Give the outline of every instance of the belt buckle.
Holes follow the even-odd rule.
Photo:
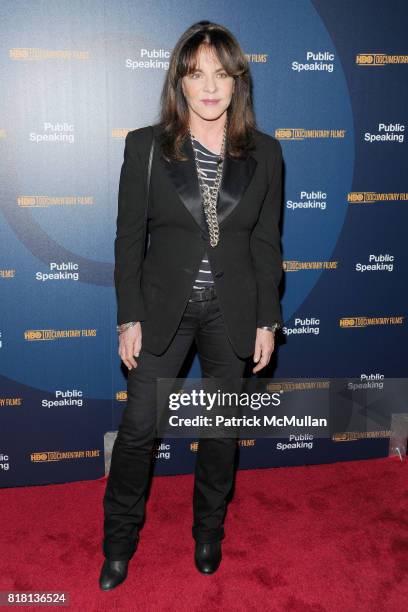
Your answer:
[[[204,300],[210,300],[214,297],[215,293],[215,289],[213,285],[208,285],[210,286],[205,287],[202,293],[203,299]]]
[[[203,287],[204,288],[196,289],[198,288],[193,288],[190,295],[189,302],[193,302],[200,301],[201,295],[205,288]]]
[[[196,292],[197,300],[195,301],[205,301],[206,297],[207,287],[203,287],[202,289],[197,289],[193,290]]]
[[[189,302],[194,302],[203,301],[211,298],[211,294],[213,293],[213,286],[208,286],[210,287],[194,288],[192,291],[193,298],[189,298]]]

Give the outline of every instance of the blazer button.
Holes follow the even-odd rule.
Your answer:
[[[223,271],[220,271],[215,273],[215,277],[220,278],[218,277],[222,277],[224,273]]]

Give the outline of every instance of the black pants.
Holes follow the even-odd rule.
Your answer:
[[[128,398],[113,448],[110,471],[103,501],[104,513],[104,528],[103,551],[106,557],[112,559],[130,559],[135,552],[139,539],[139,529],[144,518],[146,491],[148,487],[156,424],[156,378],[177,378],[191,345],[195,339],[203,377],[228,377],[241,378],[244,373],[246,361],[235,353],[227,336],[217,296],[213,294],[209,300],[188,302],[178,329],[171,343],[164,353],[158,356],[143,350],[143,339],[137,367],[129,371],[127,388]],[[233,483],[235,455],[238,441],[233,438],[200,438],[196,462],[193,501],[193,517],[192,535],[195,540],[201,542],[217,541],[224,537],[224,518],[227,504],[226,499]]]

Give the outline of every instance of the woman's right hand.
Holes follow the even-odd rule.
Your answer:
[[[118,351],[119,355],[126,366],[130,370],[133,368],[137,367],[137,363],[134,357],[138,357],[140,353],[142,342],[142,329],[139,321],[135,325],[128,328],[126,330],[119,334],[119,347]]]

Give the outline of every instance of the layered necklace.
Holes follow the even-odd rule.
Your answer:
[[[219,238],[219,228],[217,216],[217,203],[219,190],[221,182],[224,162],[227,127],[225,122],[224,129],[223,138],[219,160],[217,164],[217,170],[214,182],[211,186],[205,183],[199,166],[198,155],[194,147],[193,138],[196,138],[192,134],[189,125],[189,133],[195,155],[195,160],[199,182],[203,205],[210,236],[210,244],[213,248],[218,244]]]

